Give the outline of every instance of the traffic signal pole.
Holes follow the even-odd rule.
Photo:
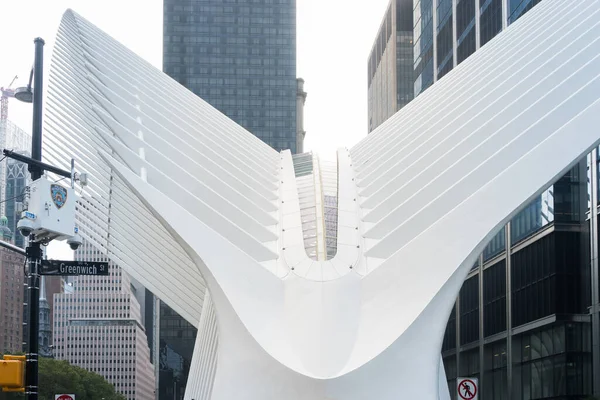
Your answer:
[[[38,400],[38,369],[39,335],[39,298],[40,278],[39,271],[42,255],[40,243],[35,241],[35,236],[31,234],[26,252],[28,268],[28,274],[27,278],[28,286],[28,342],[26,358],[26,368],[25,391],[29,400]],[[34,41],[35,45],[34,78],[33,101],[32,142],[31,153],[32,159],[41,162],[42,158],[42,144],[43,86],[43,48],[45,43],[43,39],[37,37]],[[30,164],[28,168],[31,174],[32,182],[42,177],[43,171],[38,165]]]

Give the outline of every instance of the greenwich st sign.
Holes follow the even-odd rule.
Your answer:
[[[51,260],[42,260],[40,271],[41,275],[75,276],[80,275],[92,275],[105,276],[109,274],[108,262],[71,261]]]

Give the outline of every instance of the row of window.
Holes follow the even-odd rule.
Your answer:
[[[286,26],[265,27],[263,26],[233,26],[229,25],[219,26],[212,26],[203,25],[199,26],[196,26],[195,32],[203,34],[208,34],[211,36],[225,36],[242,35],[246,37],[278,36],[294,38],[296,31],[294,27]],[[163,43],[177,42],[190,43],[201,42],[201,40],[209,36],[208,35],[186,36],[182,38],[179,35],[163,35]]]
[[[586,273],[586,264],[582,262],[586,254],[581,242],[582,233],[557,231],[546,235],[528,246],[511,255],[511,284],[509,289],[512,295],[512,326],[516,327],[555,314],[571,314],[586,313],[586,309],[590,304],[588,283],[585,279]],[[507,304],[506,260],[502,259],[483,271],[483,312],[484,336],[488,337],[506,330]],[[479,273],[464,281],[459,297],[460,311],[460,346],[479,340],[479,295]],[[445,351],[456,347],[455,339],[444,344]],[[452,314],[449,324],[455,319]],[[457,329],[454,323],[450,329]],[[452,333],[447,330],[446,335]]]
[[[475,0],[458,0],[456,8],[456,30],[457,40],[456,45],[457,59],[453,61],[453,32],[451,0],[436,0],[437,24],[435,28],[435,34],[437,45],[437,78],[441,78],[453,69],[455,61],[458,65],[476,51],[476,41],[475,18],[477,13],[480,17],[480,46],[484,45],[502,30],[502,0],[481,0],[479,13],[475,12],[476,5]],[[433,83],[434,75],[432,58],[433,52],[434,27],[432,26],[433,0],[417,0],[413,11],[414,25],[413,31],[415,36],[413,57],[414,95],[417,96]],[[542,0],[510,0],[508,23],[512,23]]]
[[[205,24],[209,23],[214,24],[214,23],[221,24],[230,24],[245,25],[249,26],[254,25],[267,25],[272,26],[277,25],[286,26],[295,25],[295,21],[290,17],[284,17],[280,18],[276,17],[252,17],[230,16],[217,16],[197,15],[194,19],[196,24]],[[164,26],[170,28],[165,30],[166,33],[177,32],[198,32],[193,26],[186,27],[185,25],[179,25],[176,23],[169,23]],[[185,24],[185,22],[181,22],[180,24]]]
[[[91,295],[88,297],[80,297],[74,298],[70,295],[64,296],[59,296],[61,295],[56,296],[55,301],[57,303],[78,303],[82,302],[86,303],[91,302],[91,303],[100,302],[104,302],[109,301],[112,303],[130,302],[129,294],[123,294],[123,295],[115,298],[114,296],[98,297],[94,297]]]
[[[193,3],[188,1],[178,0],[169,0],[164,2],[165,11],[171,10],[178,11],[193,12],[195,8],[200,6],[195,5],[194,3],[213,3],[217,7],[224,3],[225,4],[250,5],[254,7],[261,4],[270,5],[283,5],[292,6],[295,4],[295,0],[222,0],[218,1],[212,0],[197,0]]]
[[[249,7],[245,5],[235,6],[207,5],[197,5],[190,11],[181,11],[176,6],[172,7],[167,6],[165,11],[167,15],[172,11],[175,12],[179,11],[183,15],[193,15],[194,13],[201,14],[249,14],[266,15],[285,14],[289,14],[293,8],[287,7],[265,7],[255,6]],[[174,19],[171,20],[176,21],[180,21]]]
[[[590,351],[591,347],[590,328],[589,324],[571,323],[558,323],[512,337],[512,386],[508,388],[507,375],[508,358],[506,338],[484,345],[483,365],[480,365],[479,348],[461,352],[458,359],[456,355],[451,355],[444,358],[444,366],[452,398],[456,399],[456,380],[457,376],[481,378],[483,372],[483,380],[479,382],[481,397],[487,400],[507,400],[510,389],[512,399],[521,400],[548,398],[558,398],[567,395],[584,396],[591,393],[591,379],[592,375]],[[460,366],[458,370],[456,365],[458,360]]]

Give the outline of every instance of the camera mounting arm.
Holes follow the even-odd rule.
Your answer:
[[[10,150],[4,149],[3,153],[6,157],[11,158],[29,165],[33,165],[39,168],[43,171],[48,171],[56,174],[61,176],[73,179],[74,175],[73,171],[67,171],[51,165],[42,162],[26,156],[21,154],[16,153]],[[72,170],[73,168],[73,162],[72,164]]]

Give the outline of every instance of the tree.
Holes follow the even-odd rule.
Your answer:
[[[56,394],[66,393],[69,394],[75,394],[76,400],[125,400],[125,397],[115,391],[114,387],[101,376],[97,374],[72,365],[67,362],[48,358],[40,358],[39,363],[39,400],[54,400]],[[23,400],[25,396],[18,393],[0,393],[0,400]]]

